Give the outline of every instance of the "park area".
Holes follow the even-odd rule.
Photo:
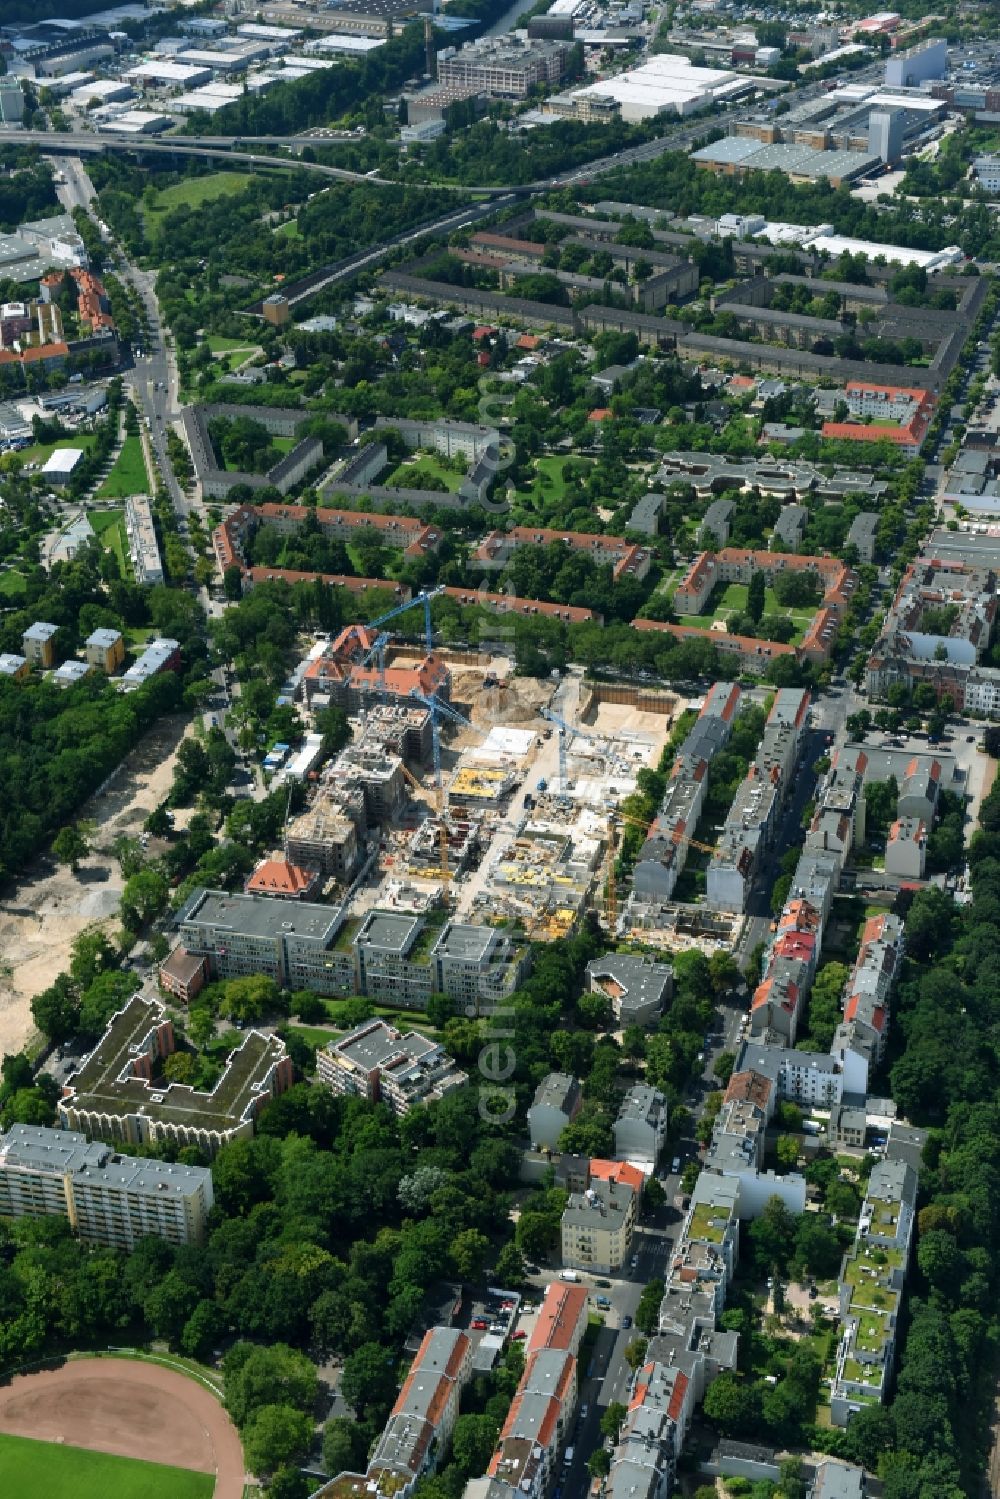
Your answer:
[[[0,1493],[23,1499],[242,1499],[245,1474],[240,1438],[216,1395],[201,1379],[149,1359],[80,1357],[38,1373],[15,1376],[0,1392]]]
[[[118,561],[122,579],[128,579],[133,575],[124,525],[124,511],[120,509],[100,511],[90,511],[89,518],[91,527],[105,549],[113,552]]]
[[[127,436],[117,459],[96,493],[95,499],[120,498],[150,493],[149,481],[141,441],[137,434]]]
[[[160,232],[164,219],[174,210],[185,207],[195,210],[208,202],[243,193],[253,180],[252,174],[240,172],[213,172],[203,176],[187,177],[169,187],[144,195],[142,201],[142,213],[150,236],[155,237]]]
[[[727,625],[732,617],[746,615],[749,588],[742,583],[718,584],[700,616],[677,614],[677,623],[702,629],[711,628],[713,623]],[[792,621],[796,632],[790,637],[790,644],[800,644],[816,612],[818,605],[785,606],[780,603],[772,588],[766,587],[764,603],[764,617],[782,616]]]

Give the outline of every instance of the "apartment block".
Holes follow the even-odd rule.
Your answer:
[[[51,623],[36,621],[22,633],[22,652],[31,666],[49,669],[55,665],[55,637],[59,628]]]
[[[704,1293],[712,1299],[716,1317],[723,1311],[728,1288],[734,1275],[739,1252],[739,1186],[736,1181],[702,1171],[696,1183],[678,1242],[667,1263],[664,1286]]]
[[[605,1275],[621,1270],[629,1255],[638,1211],[639,1193],[624,1181],[602,1180],[591,1176],[591,1184],[584,1192],[571,1194],[561,1220],[561,1253],[563,1266]]]
[[[396,1116],[403,1116],[416,1104],[436,1101],[468,1082],[468,1076],[455,1063],[441,1045],[416,1032],[403,1033],[384,1021],[374,1019],[363,1023],[336,1042],[331,1041],[316,1051],[317,1078],[336,1094],[361,1097],[370,1102],[384,1102]]]
[[[834,1425],[845,1426],[865,1404],[885,1402],[890,1392],[895,1361],[901,1301],[915,1223],[917,1175],[910,1166],[898,1161],[881,1161],[874,1169],[868,1182],[854,1246],[845,1257],[840,1276],[840,1306],[841,1324],[831,1396],[831,1417]]]
[[[709,763],[728,742],[741,698],[740,689],[734,684],[715,683],[707,694],[697,720],[677,752],[661,805],[641,850],[635,867],[632,899],[637,902],[670,900],[686,858],[688,844],[695,831],[704,802]]]
[[[202,1243],[213,1198],[211,1171],[204,1168],[122,1155],[104,1143],[88,1143],[85,1134],[16,1123],[0,1136],[0,1217],[64,1216],[82,1240],[129,1252],[144,1237],[157,1237],[175,1245]]]
[[[875,512],[862,511],[854,518],[846,539],[846,544],[855,548],[859,561],[863,563],[873,563],[879,519]]]
[[[668,1100],[662,1092],[646,1084],[637,1083],[630,1088],[621,1103],[614,1127],[615,1157],[619,1160],[639,1163],[649,1174],[653,1171],[666,1142],[669,1116]]]
[[[633,1376],[627,1404],[627,1415],[620,1430],[612,1458],[611,1467],[602,1492],[606,1499],[668,1499],[673,1491],[675,1474],[693,1404],[692,1388],[688,1376],[680,1370],[651,1359],[642,1365]]]
[[[603,995],[609,1001],[616,1024],[620,1027],[655,1025],[673,991],[673,975],[671,966],[637,954],[610,953],[590,961],[587,968],[589,992]]]
[[[136,580],[140,584],[151,586],[164,583],[164,573],[150,500],[145,496],[131,496],[125,502],[125,523],[130,555]]]
[[[182,945],[177,945],[159,966],[158,975],[161,986],[164,990],[182,1003],[189,1004],[197,995],[208,981],[209,971],[207,959],[202,955],[189,954]]]
[[[923,880],[926,866],[927,834],[925,824],[918,818],[906,817],[896,819],[891,826],[887,837],[885,857],[885,872],[903,879]]]
[[[518,943],[497,928],[450,921],[444,925],[430,953],[436,991],[447,995],[454,1001],[457,1012],[473,1015],[490,1014],[503,1004],[520,985],[529,970],[531,958],[529,946]]]
[[[121,632],[110,628],[100,628],[93,631],[84,643],[85,659],[89,664],[96,667],[110,675],[123,664],[125,653],[124,640]]]
[[[779,1176],[772,1172],[761,1170],[767,1114],[756,1104],[738,1098],[723,1104],[715,1124],[705,1163],[705,1171],[735,1180],[739,1188],[739,1215],[741,1219],[751,1219],[761,1214],[771,1196],[779,1196],[790,1212],[800,1213],[805,1210],[806,1179],[796,1173]]]
[[[459,1411],[461,1394],[472,1374],[472,1344],[467,1334],[450,1327],[433,1327],[424,1336],[386,1424],[375,1445],[365,1473],[342,1473],[318,1490],[316,1499],[408,1499],[419,1481],[434,1472],[448,1448]]]
[[[292,1085],[294,1068],[281,1039],[251,1030],[230,1057],[211,1093],[163,1080],[161,1063],[175,1050],[173,1028],[159,999],[137,994],[112,1017],[99,1043],[65,1082],[57,1111],[62,1130],[78,1130],[101,1140],[131,1144],[170,1142],[179,1146],[195,1145],[213,1156],[223,1144],[253,1135],[256,1116],[268,1101]]]
[[[527,1116],[531,1144],[534,1149],[557,1150],[561,1133],[576,1116],[582,1104],[582,1090],[578,1080],[566,1074],[552,1073],[542,1080],[537,1088]]]
[[[288,990],[312,989],[321,994],[347,994],[353,992],[354,962],[350,951],[344,952],[338,938],[344,923],[342,910],[303,901],[292,902],[265,896],[227,893],[200,888],[192,893],[175,918],[180,941],[189,953],[206,957],[213,978],[225,979],[264,974]]]

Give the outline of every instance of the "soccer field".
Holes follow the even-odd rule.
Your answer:
[[[211,1499],[215,1484],[215,1475],[36,1440],[0,1434],[0,1494],[16,1499]]]

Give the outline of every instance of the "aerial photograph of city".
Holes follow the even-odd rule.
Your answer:
[[[0,1499],[1000,1499],[1000,2],[951,0],[875,13],[851,0],[0,0]]]

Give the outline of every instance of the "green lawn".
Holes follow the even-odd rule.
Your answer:
[[[698,616],[678,615],[678,623],[708,630],[714,621],[726,622],[732,614],[746,612],[748,589],[746,585],[734,583],[715,588],[702,614]],[[766,587],[765,593],[764,615],[781,615],[791,619],[795,626],[795,633],[791,639],[791,644],[799,644],[816,612],[816,607],[785,607],[780,604],[772,588]]]
[[[289,452],[297,445],[298,441],[297,437],[285,437],[277,436],[272,438],[271,447],[283,456]]]
[[[15,570],[6,570],[0,573],[0,596],[11,598],[22,596],[26,591],[27,583],[23,574]]]
[[[99,538],[104,548],[113,551],[118,560],[122,578],[129,579],[132,575],[130,558],[124,528],[124,512],[120,509],[103,511],[93,511],[88,514],[92,529]]]
[[[231,338],[218,335],[208,335],[205,341],[213,354],[225,353],[250,347],[245,339]]]
[[[180,206],[196,208],[207,202],[227,196],[242,193],[253,181],[252,174],[240,172],[214,172],[203,176],[186,178],[171,187],[157,191],[155,201],[150,208],[144,207],[146,212],[155,215],[163,215]]]
[[[420,479],[424,476],[441,480],[450,492],[457,492],[465,476],[451,468],[436,455],[428,454],[420,454],[416,459],[399,465],[384,482],[389,487],[408,488],[423,488]]]
[[[46,444],[37,444],[20,450],[13,455],[25,466],[32,464],[44,465],[54,451],[73,448],[87,450],[92,446],[96,439],[93,433],[81,433]]]
[[[0,1492],[17,1499],[212,1499],[216,1476],[63,1445],[7,1435],[0,1435]]]
[[[275,234],[293,238],[302,238],[301,233],[296,219],[292,219],[278,226],[275,230]]]
[[[589,462],[578,455],[566,454],[541,458],[535,462],[535,476],[528,491],[519,491],[515,498],[515,504],[526,513],[552,518],[549,514],[552,507],[561,505],[565,498],[567,486],[561,472],[568,460],[578,464]]]
[[[140,437],[136,435],[128,435],[122,449],[107,477],[97,491],[95,498],[120,498],[151,493]]]

